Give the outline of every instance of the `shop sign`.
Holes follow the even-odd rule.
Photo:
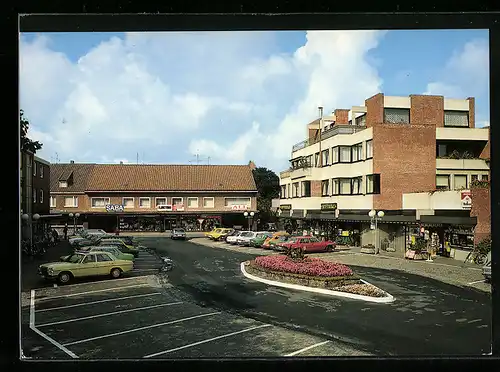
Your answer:
[[[158,210],[165,211],[172,211],[172,205],[164,204],[166,205],[158,205],[157,208]]]
[[[337,203],[322,203],[321,206],[321,210],[324,211],[333,211],[337,210]]]
[[[470,209],[472,204],[471,193],[470,191],[461,191],[461,196],[462,208],[466,209]]]
[[[124,211],[124,207],[123,205],[115,204],[107,204],[105,207],[106,211],[109,212],[122,212]]]
[[[291,210],[292,206],[291,204],[283,204],[278,207],[283,211],[286,211]]]
[[[245,210],[249,209],[249,206],[247,205],[233,205],[229,208],[231,208],[231,210]]]
[[[201,225],[204,221],[204,219],[203,218],[199,218],[198,220],[197,218],[198,223]]]
[[[175,204],[177,205],[173,205],[172,208],[173,211],[184,211],[184,207],[183,204]]]

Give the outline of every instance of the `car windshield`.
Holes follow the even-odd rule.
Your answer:
[[[291,238],[287,240],[287,243],[297,243],[298,239],[296,238]]]
[[[79,254],[74,254],[70,256],[69,256],[66,261],[72,263],[77,263],[81,261],[84,256],[85,255]]]
[[[243,232],[245,233],[241,233],[240,236],[243,237],[249,237],[253,235],[251,232]]]
[[[185,232],[184,229],[175,229],[174,232],[179,233],[184,233]]]
[[[265,238],[267,235],[264,233],[260,233],[256,235],[256,238]]]
[[[310,240],[310,242],[319,242],[319,239],[315,237],[311,237]]]

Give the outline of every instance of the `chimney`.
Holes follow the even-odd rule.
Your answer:
[[[249,161],[249,165],[248,163],[249,167],[253,170],[256,169],[256,166],[254,162],[253,161]]]
[[[337,124],[344,125],[349,124],[348,113],[349,113],[349,109],[337,109],[334,111],[335,117],[335,124]]]
[[[70,164],[74,164],[74,160],[70,160]]]

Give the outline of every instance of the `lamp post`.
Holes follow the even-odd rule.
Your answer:
[[[250,227],[250,222],[253,217],[255,213],[253,211],[249,213],[250,212],[245,211],[244,214],[245,218],[247,218],[248,222],[248,228],[249,232],[251,230]]]
[[[32,215],[31,220],[30,217],[28,214],[24,214],[21,216],[22,220],[26,221],[28,223],[29,229],[29,236],[30,244],[34,243],[33,242],[33,225],[32,221],[38,221],[36,220],[40,219],[40,215],[36,213]]]
[[[80,214],[78,213],[72,214],[74,213],[69,213],[69,217],[73,219],[74,230],[73,231],[73,235],[76,235],[76,219],[79,218]]]
[[[383,211],[379,211],[371,210],[368,214],[371,219],[371,223],[373,227],[374,224],[375,233],[376,235],[375,254],[379,254],[380,247],[379,246],[379,240],[378,221],[379,221],[383,218],[385,214]]]

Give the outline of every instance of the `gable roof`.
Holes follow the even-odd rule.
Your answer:
[[[252,171],[248,165],[172,165],[94,164],[87,185],[87,191],[249,191],[256,192],[257,190]]]
[[[73,163],[63,164],[59,163],[50,165],[50,192],[84,192],[87,188],[87,183],[91,172],[95,164],[85,164]],[[73,177],[73,183],[68,185],[68,187],[59,187],[59,180],[66,181],[72,173]]]

